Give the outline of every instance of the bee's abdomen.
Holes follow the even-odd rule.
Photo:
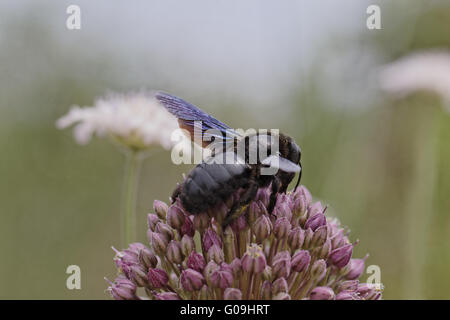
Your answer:
[[[202,163],[192,170],[186,179],[183,185],[183,190],[180,196],[184,208],[189,212],[194,214],[204,212],[230,197],[233,192],[239,188],[244,186],[247,179],[244,178],[248,175],[248,169],[246,165],[242,164],[210,164]]]

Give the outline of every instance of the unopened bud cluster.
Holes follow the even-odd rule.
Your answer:
[[[239,198],[238,192],[229,201],[208,212],[192,215],[184,209],[179,201],[170,206],[160,201],[154,201],[154,213],[148,215],[148,246],[138,243],[130,244],[129,248],[117,253],[114,259],[120,274],[108,289],[114,299],[141,299],[146,298],[163,300],[184,299],[222,299],[233,300],[248,299],[281,300],[296,299],[345,300],[358,299],[381,299],[381,292],[368,284],[360,283],[358,279],[364,271],[365,258],[359,259],[351,258],[356,242],[352,244],[336,219],[326,219],[325,210],[319,202],[313,202],[309,191],[303,186],[291,193],[280,194],[272,214],[267,211],[270,194],[269,189],[260,189],[255,200],[246,207],[243,214],[226,228],[222,228],[222,222],[232,203]]]

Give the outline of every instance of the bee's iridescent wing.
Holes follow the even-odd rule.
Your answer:
[[[215,142],[226,140],[224,141],[226,142],[242,136],[225,124],[214,118],[195,106],[179,98],[164,92],[158,92],[154,95],[158,101],[173,115],[177,118],[180,128],[188,130],[191,138],[194,142],[194,132],[200,129],[202,136],[202,146],[205,147],[209,145],[212,137]],[[216,131],[216,133],[211,133],[211,130]]]

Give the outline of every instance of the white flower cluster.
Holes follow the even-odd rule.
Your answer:
[[[445,101],[447,105],[448,111],[450,111],[450,53],[445,51],[428,51],[424,52],[415,53],[400,59],[384,67],[380,74],[381,88],[389,92],[403,96],[411,93],[415,91],[424,90],[434,92],[440,95]]]
[[[169,113],[163,106],[159,105],[156,99],[150,94],[142,92],[137,93],[121,94],[111,94],[104,98],[98,99],[92,107],[85,107],[73,106],[69,112],[57,121],[57,127],[61,129],[75,124],[74,133],[75,140],[80,144],[87,144],[94,134],[103,137],[109,135],[123,144],[129,147],[140,149],[144,149],[154,144],[158,144],[168,150],[173,144],[171,137],[172,132],[178,128],[176,118]]]

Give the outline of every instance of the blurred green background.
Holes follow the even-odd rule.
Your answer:
[[[57,131],[54,122],[74,104],[89,105],[109,90],[121,92],[139,88],[162,89],[191,101],[235,128],[278,128],[294,137],[302,148],[303,182],[317,198],[330,205],[334,214],[351,229],[351,240],[360,239],[355,256],[371,253],[367,263],[380,265],[385,299],[450,299],[450,147],[450,118],[443,109],[439,98],[430,94],[416,94],[400,100],[389,98],[379,91],[376,74],[379,67],[411,52],[429,48],[450,48],[450,5],[440,1],[294,1],[284,4],[273,1],[221,1],[214,3],[196,0],[186,3],[171,1],[94,1],[3,1],[0,5],[0,153],[0,299],[107,299],[105,276],[113,278],[115,271],[111,246],[120,248],[119,220],[124,158],[113,145],[102,139],[94,139],[86,146],[76,145],[71,130]],[[145,243],[146,213],[151,211],[154,198],[167,201],[176,184],[191,167],[172,165],[169,152],[155,147],[141,173],[138,207],[139,239]],[[65,28],[66,9],[69,4],[79,4],[82,15],[82,30],[70,31]],[[382,9],[382,29],[373,31],[366,29],[366,7],[377,3]],[[81,290],[67,290],[65,269],[72,264],[81,266]]]

